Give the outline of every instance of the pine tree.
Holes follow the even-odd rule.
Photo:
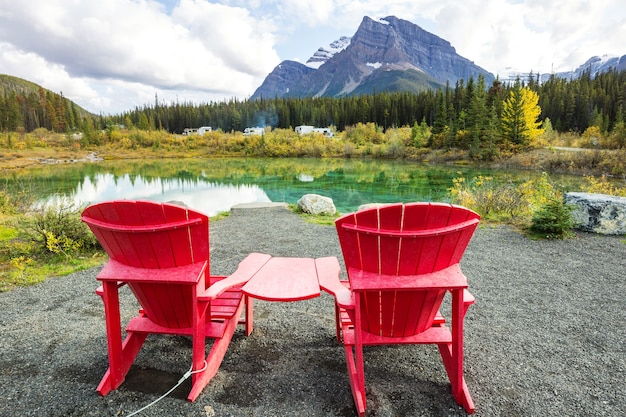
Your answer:
[[[437,106],[435,111],[435,115],[432,132],[433,134],[437,134],[443,132],[448,123],[448,116],[447,109],[446,96],[440,89],[437,94]]]
[[[488,127],[488,115],[489,115],[486,98],[486,89],[484,79],[482,75],[478,78],[478,83],[472,91],[469,102],[468,117],[467,123],[471,135],[470,154],[473,158],[480,158],[481,152],[481,143]]]
[[[10,131],[16,131],[19,127],[23,126],[22,115],[20,111],[19,101],[15,92],[13,90],[6,100],[5,109],[3,117],[3,126],[5,130]]]

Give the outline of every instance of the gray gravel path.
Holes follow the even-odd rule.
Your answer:
[[[466,379],[480,416],[622,416],[626,407],[625,301],[626,287],[626,245],[623,238],[581,234],[575,239],[563,241],[531,241],[507,227],[480,227],[461,262],[477,301],[466,316]],[[39,285],[0,294],[0,416],[124,416],[142,407],[173,387],[190,364],[190,342],[187,338],[150,336],[122,387],[103,398],[94,391],[107,366],[106,345],[102,303],[94,293],[98,268],[60,278],[53,278]],[[255,302],[255,331],[248,338],[238,329],[218,373],[194,404],[186,401],[188,381],[171,395],[140,415],[150,416],[355,416],[342,347],[335,342],[332,298],[324,293],[320,298],[296,303]],[[432,346],[369,347],[365,352],[369,416],[447,416],[466,415],[450,397],[448,381],[436,348]],[[286,209],[234,209],[231,216],[211,224],[212,270],[215,274],[229,274],[246,254],[255,250],[277,256],[341,256],[334,228],[309,224]],[[123,314],[127,320],[138,308],[127,291],[123,292]]]

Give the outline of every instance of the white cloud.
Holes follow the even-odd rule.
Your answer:
[[[413,22],[451,43],[459,54],[496,74],[508,67],[529,71],[572,70],[594,55],[609,54],[626,55],[626,8],[621,0],[467,0],[232,0],[32,0],[25,1],[0,0],[0,72],[27,79],[67,96],[93,112],[116,113],[153,102],[155,93],[163,101],[206,101],[249,97],[280,60],[295,59],[305,62],[317,49],[343,36],[353,36],[364,16],[376,18],[392,15]]]
[[[580,65],[592,56],[607,53],[626,55],[626,10],[620,0],[600,0],[596,2],[581,0],[568,0],[536,1],[468,0],[461,4],[449,0],[435,18],[437,24],[436,31],[438,35],[450,41],[460,54],[493,72],[512,67],[522,70],[550,72],[554,64],[554,70],[570,70]]]
[[[85,79],[78,79],[73,77],[59,64],[51,64],[39,55],[32,52],[25,52],[16,48],[9,44],[0,41],[0,62],[2,66],[2,73],[13,74],[19,74],[19,77],[36,83],[40,85],[54,85],[54,92],[61,93],[68,97],[82,97],[88,101],[94,99],[94,104],[98,103],[97,93]]]
[[[0,8],[10,11],[0,14],[0,41],[4,41],[2,50],[15,58],[14,67],[27,67],[36,62],[37,71],[21,70],[13,73],[36,82],[48,81],[43,86],[58,92],[67,78],[81,80],[85,83],[117,81],[128,86],[136,83],[148,86],[153,91],[186,90],[202,92],[205,96],[242,97],[249,96],[280,60],[274,48],[273,29],[271,21],[254,19],[246,9],[229,7],[200,0],[181,0],[174,6],[171,15],[166,14],[164,6],[154,1],[109,0],[105,1],[30,0],[26,2],[11,2],[0,0]],[[0,68],[8,68],[8,62],[0,62]],[[92,92],[86,91],[79,96],[88,96]],[[92,104],[93,98],[84,97]]]

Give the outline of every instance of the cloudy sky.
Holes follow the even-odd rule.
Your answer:
[[[504,74],[509,67],[524,71],[544,72],[572,70],[594,55],[626,55],[626,3],[621,0],[260,0],[0,0],[0,73],[24,78],[64,95],[94,113],[115,114],[154,102],[157,95],[160,102],[206,102],[249,97],[278,62],[288,59],[304,62],[321,46],[325,46],[342,36],[353,36],[364,15],[375,18],[392,15],[410,21],[451,42],[459,54],[495,74]]]

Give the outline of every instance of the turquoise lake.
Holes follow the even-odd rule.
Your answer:
[[[480,169],[455,166],[428,165],[408,162],[369,160],[331,159],[314,159],[225,158],[221,159],[187,159],[139,160],[49,165],[7,173],[0,175],[0,187],[8,191],[24,190],[35,195],[42,204],[69,200],[81,205],[113,199],[144,199],[156,201],[180,201],[191,207],[212,215],[228,210],[236,204],[254,202],[279,202],[294,203],[305,194],[314,193],[332,198],[339,212],[344,213],[355,210],[360,204],[417,201],[449,201],[449,189],[457,177],[471,178],[480,175],[492,176],[496,181],[520,183],[541,174],[536,172]],[[579,178],[559,177],[558,181],[567,187],[576,188]]]

